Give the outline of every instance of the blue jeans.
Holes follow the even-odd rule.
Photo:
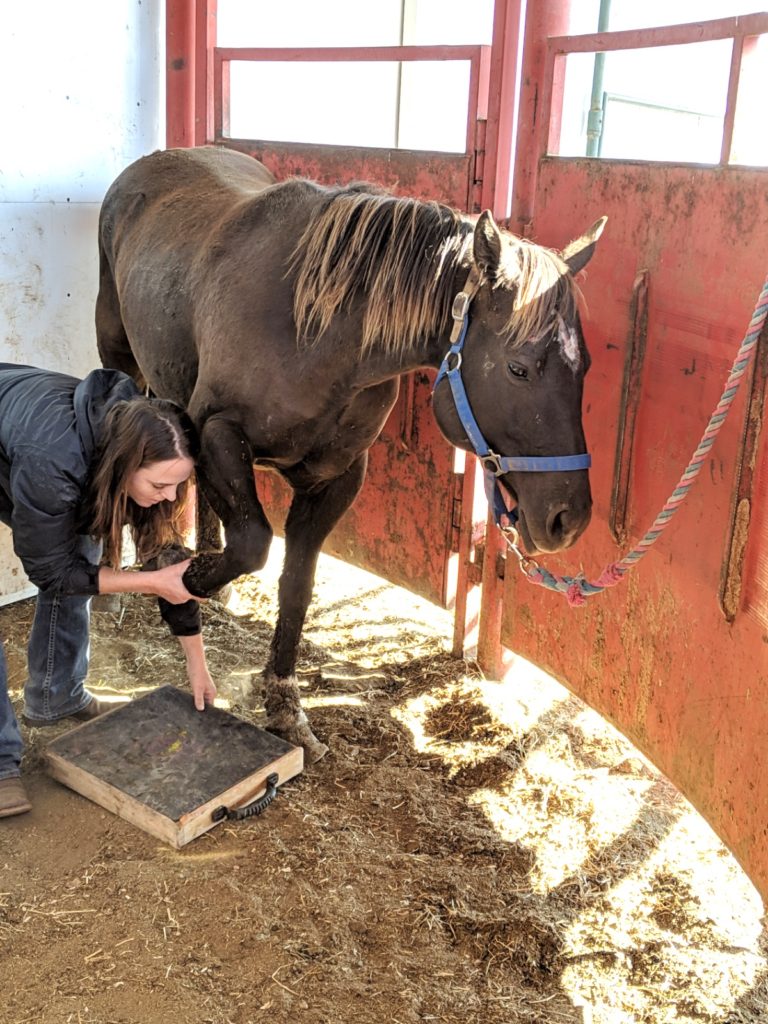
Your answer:
[[[28,677],[24,689],[24,713],[32,719],[52,722],[77,712],[89,704],[92,697],[83,689],[89,661],[90,598],[85,596],[65,596],[39,591],[34,619],[28,645]],[[8,694],[6,662],[0,648],[0,779],[19,775],[23,745],[18,724]],[[100,546],[87,537],[78,537],[78,550],[90,562],[99,562]]]

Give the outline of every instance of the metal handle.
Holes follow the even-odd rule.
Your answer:
[[[278,795],[278,784],[279,778],[277,773],[271,773],[266,780],[266,788],[261,797],[244,807],[231,809],[223,805],[215,809],[212,813],[212,819],[216,822],[223,820],[241,820],[261,814]]]

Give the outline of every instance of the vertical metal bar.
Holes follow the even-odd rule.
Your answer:
[[[744,35],[734,35],[733,39],[729,79],[723,128],[720,159],[720,164],[729,164],[733,140],[739,84],[744,46]]]
[[[483,189],[486,164],[486,137],[487,121],[478,117],[475,123],[476,133],[468,183],[468,196],[466,210],[471,213],[480,213],[483,209]]]
[[[496,0],[494,15],[493,36],[490,58],[485,151],[485,164],[480,202],[481,209],[490,209],[497,219],[508,218],[514,131],[517,120],[519,104],[519,71],[522,34],[523,0]]]
[[[477,660],[481,668],[490,678],[501,679],[504,671],[501,635],[504,585],[500,567],[504,565],[504,543],[501,533],[496,527],[492,514],[489,512],[486,524],[486,540],[483,556],[482,579],[482,595],[479,619]]]
[[[473,153],[476,130],[476,123],[479,116],[478,112],[482,93],[481,82],[481,66],[480,51],[470,59],[470,72],[465,139],[465,152],[471,157]]]
[[[221,134],[222,138],[226,139],[231,137],[230,113],[231,101],[231,84],[230,80],[231,64],[231,60],[222,61],[220,77],[221,95]]]
[[[213,135],[214,141],[220,141],[222,137],[223,119],[223,109],[222,86],[223,61],[220,54],[219,49],[214,49],[213,72]]]
[[[217,0],[196,0],[195,47],[195,129],[194,133],[195,145],[203,145],[213,140],[213,51],[216,45],[217,23]]]
[[[473,512],[476,470],[476,461],[473,455],[467,454],[465,458],[464,471],[462,475],[461,498],[461,512],[459,533],[457,578],[454,610],[453,655],[460,658],[464,655],[468,598],[468,592],[470,587],[469,572],[473,524]]]
[[[510,221],[510,228],[520,234],[531,234],[527,227],[533,220],[539,160],[546,148],[548,121],[542,115],[542,90],[549,90],[551,97],[551,77],[545,80],[544,69],[547,58],[547,37],[565,35],[568,29],[570,0],[541,0],[526,4],[525,41],[523,50],[517,135]]]
[[[196,0],[167,0],[166,7],[166,147],[189,147],[195,145],[195,26]]]
[[[546,145],[541,155],[557,155],[560,151],[560,145],[567,55],[553,52],[553,60],[548,78],[549,86],[546,109],[547,113],[548,129],[546,133]]]
[[[635,429],[641,394],[643,366],[647,339],[649,271],[643,270],[637,274],[633,286],[630,310],[630,328],[624,366],[624,371],[617,432],[617,440],[609,518],[609,527],[617,544],[624,545],[627,538],[627,522],[631,482],[632,458]]]
[[[731,508],[729,531],[721,573],[720,585],[718,594],[720,607],[727,621],[732,622],[735,618],[739,608],[743,582],[743,572],[751,515],[753,494],[763,422],[768,394],[768,324],[763,327],[757,342],[755,357],[748,372],[748,391],[745,422],[737,457],[737,472]]]
[[[586,155],[594,157],[599,155],[603,125],[603,110],[604,92],[603,88],[604,72],[606,56],[605,52],[599,52],[594,55],[594,65],[591,94],[590,107],[587,126],[587,142]],[[606,32],[609,27],[611,0],[601,0],[598,21],[598,32]]]
[[[398,45],[402,46],[406,45],[406,32],[410,33],[414,19],[413,0],[401,0],[400,11],[400,21],[398,37]],[[401,60],[398,64],[395,107],[394,130],[394,148],[399,148],[402,99],[403,62]],[[406,29],[406,5],[408,9],[408,29]]]

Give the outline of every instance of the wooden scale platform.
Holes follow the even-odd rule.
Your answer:
[[[47,747],[48,772],[62,783],[151,834],[179,848],[216,825],[219,820],[245,816],[242,809],[249,805],[256,813],[277,794],[277,786],[303,771],[303,750],[223,710],[212,707],[198,713],[190,695],[172,686],[163,686],[56,738]]]

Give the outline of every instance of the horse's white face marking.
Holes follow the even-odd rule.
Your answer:
[[[575,374],[581,362],[581,356],[578,335],[576,331],[573,327],[566,324],[562,317],[557,316],[558,336],[558,340],[560,352],[565,362],[572,370]]]

